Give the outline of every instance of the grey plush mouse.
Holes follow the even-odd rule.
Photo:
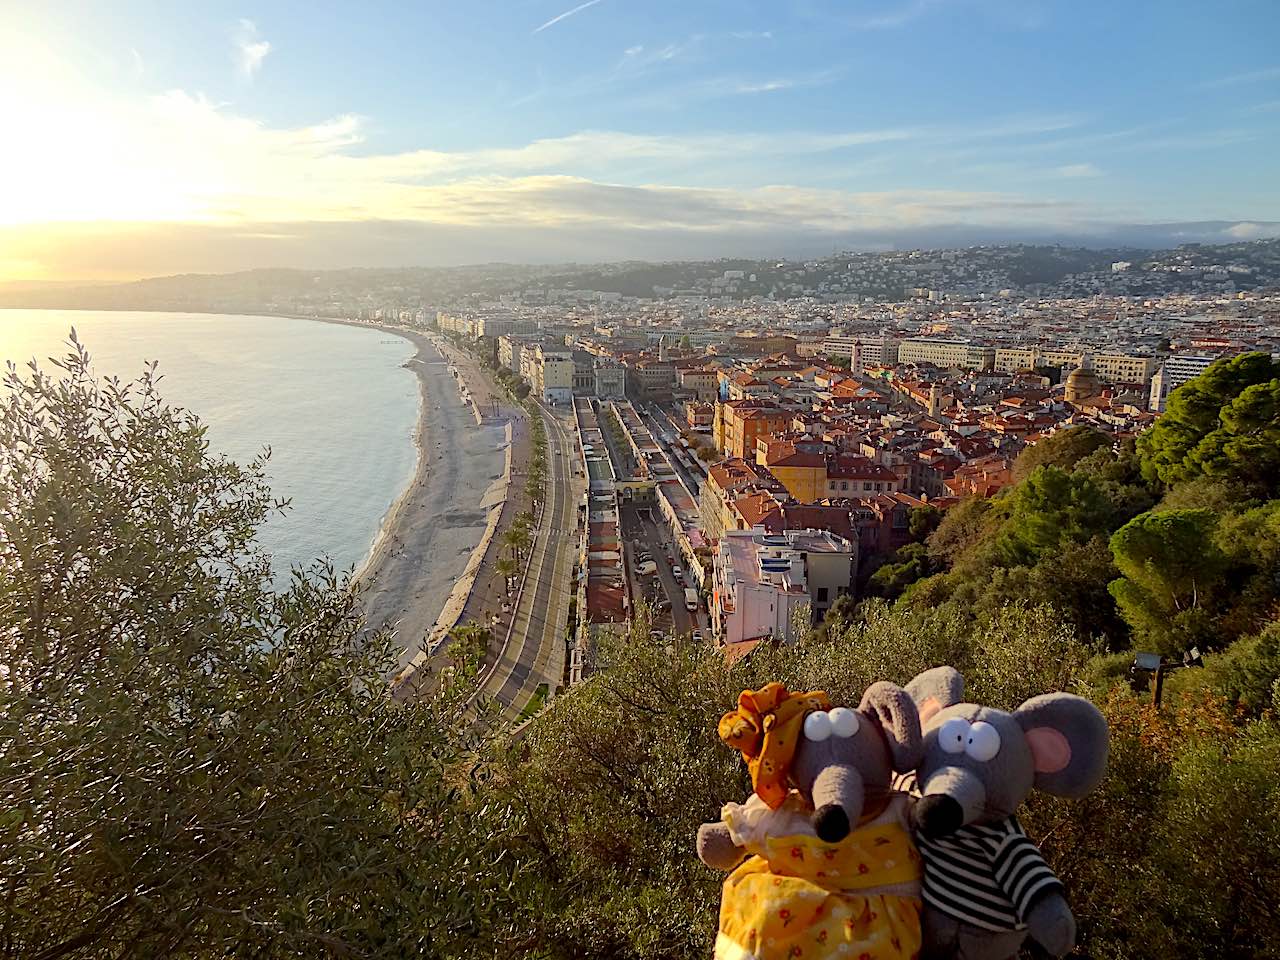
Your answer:
[[[1060,882],[1013,816],[1033,788],[1067,798],[1081,798],[1097,785],[1105,773],[1108,749],[1108,724],[1095,706],[1083,698],[1061,692],[1032,697],[1011,713],[962,701],[964,678],[951,667],[937,667],[916,677],[906,688],[918,706],[924,732],[924,757],[915,777],[920,797],[910,814],[925,867],[923,927],[924,957],[998,960],[1015,957],[1028,935],[1053,956],[1063,956],[1075,946],[1076,925]]]

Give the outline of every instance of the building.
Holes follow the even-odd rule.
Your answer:
[[[899,363],[899,342],[886,336],[875,337],[864,335],[831,335],[822,342],[822,352],[831,357],[853,361],[854,346],[857,346],[861,363],[882,366],[890,366]]]
[[[595,397],[609,399],[625,399],[626,387],[626,371],[623,366],[606,358],[595,358],[593,372]]]
[[[505,335],[498,338],[497,348],[498,352],[498,360],[500,365],[519,375],[522,369],[521,362],[521,353],[526,345],[519,340],[509,335]]]
[[[726,456],[741,459],[754,459],[758,437],[787,431],[792,418],[791,414],[766,402],[754,400],[736,400],[716,404],[715,436],[717,446]]]
[[[789,530],[779,534],[769,534],[760,529],[725,532],[714,561],[710,606],[713,632],[719,642],[726,645],[772,637],[789,642],[796,639],[802,610],[809,607],[809,623],[826,612],[840,594],[848,592],[857,572],[857,549],[851,541],[822,530]]]
[[[898,362],[904,364],[927,364],[942,368],[955,368],[979,370],[992,370],[995,362],[995,348],[960,340],[927,337],[902,340],[898,350]],[[863,362],[871,362],[865,356]]]
[[[548,403],[572,403],[575,365],[573,355],[569,351],[552,349],[541,344],[521,351],[521,374],[531,386],[534,396]]]
[[[1150,356],[1101,353],[1091,355],[1093,373],[1102,381],[1108,383],[1125,383],[1146,385],[1156,371],[1156,361]]]
[[[1194,355],[1190,354],[1169,356],[1152,378],[1150,389],[1149,408],[1155,412],[1162,412],[1166,409],[1168,395],[1178,387],[1200,375],[1220,357],[1215,354]]]
[[[718,394],[719,378],[718,373],[715,369],[706,367],[679,368],[676,375],[678,385],[681,391],[692,394],[699,400],[708,402],[714,400]]]

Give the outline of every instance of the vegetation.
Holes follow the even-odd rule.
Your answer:
[[[12,376],[0,413],[0,831],[0,957],[353,957],[700,958],[713,942],[720,878],[695,859],[696,826],[750,790],[743,764],[715,740],[715,721],[743,688],[775,679],[851,701],[874,679],[903,680],[942,661],[964,670],[974,699],[1006,709],[1043,690],[1068,689],[1095,699],[1112,725],[1110,774],[1098,792],[1076,803],[1035,796],[1019,817],[1067,884],[1085,955],[1122,958],[1280,956],[1280,785],[1280,625],[1277,621],[1280,508],[1247,470],[1160,478],[1148,442],[1042,460],[1004,495],[912,519],[916,542],[895,565],[921,569],[896,602],[839,598],[820,627],[791,648],[760,647],[733,667],[682,637],[652,641],[643,604],[626,637],[600,642],[597,675],[547,708],[519,742],[479,741],[461,718],[488,632],[471,623],[453,630],[437,701],[397,703],[383,693],[398,651],[360,625],[357,597],[325,567],[295,571],[288,589],[276,593],[253,531],[273,508],[259,461],[242,468],[211,455],[199,422],[160,403],[151,373],[131,386],[93,382],[74,351],[60,380]],[[1128,683],[1133,644],[1176,654],[1193,638],[1206,652],[1205,667],[1171,674],[1160,710]]]

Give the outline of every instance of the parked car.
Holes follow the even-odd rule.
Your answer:
[[[691,612],[695,612],[698,608],[699,600],[699,595],[697,590],[691,587],[686,587],[684,591],[686,609]]]
[[[651,576],[656,574],[657,568],[655,563],[651,560],[639,562],[637,569],[640,574],[646,576]]]
[[[676,579],[680,579],[683,575],[683,571],[681,567],[677,565],[672,567],[671,573]]]
[[[691,639],[696,642],[704,642],[704,637],[702,631],[698,630],[694,630],[691,635]]]
[[[656,640],[662,640],[666,637],[661,631],[655,630],[651,630],[650,635],[651,639]]]

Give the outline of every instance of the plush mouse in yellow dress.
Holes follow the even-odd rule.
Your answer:
[[[824,692],[791,694],[778,682],[740,695],[738,709],[725,715],[718,726],[722,740],[744,753],[755,791],[746,802],[725,804],[720,822],[704,824],[698,834],[698,855],[710,867],[731,871],[724,883],[715,956],[719,960],[825,960],[908,960],[919,955],[922,865],[906,822],[910,797],[890,789],[894,772],[913,770],[922,757],[920,724],[915,702],[899,687],[882,681],[868,688],[858,708],[832,707]]]

